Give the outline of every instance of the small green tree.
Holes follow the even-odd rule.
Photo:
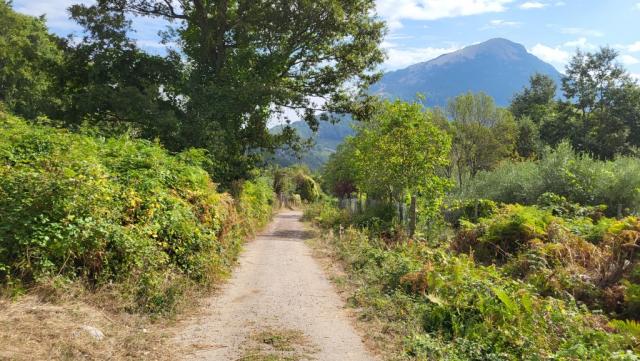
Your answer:
[[[336,152],[330,156],[327,162],[323,167],[322,175],[323,185],[326,191],[338,197],[344,198],[358,192],[357,183],[357,176],[353,161],[353,154],[354,150],[352,142],[346,141],[339,145]]]
[[[468,93],[458,96],[450,101],[447,108],[448,115],[452,122],[453,143],[452,160],[458,180],[458,184],[462,189],[466,176],[473,177],[480,171],[492,169],[502,160],[514,154],[517,136],[517,127],[513,116],[508,110],[497,107],[492,97],[483,93]]]
[[[516,145],[516,150],[519,156],[525,158],[532,158],[537,154],[540,147],[540,137],[538,125],[528,116],[525,116],[517,120],[518,133]]]
[[[424,109],[422,104],[414,103],[383,101],[376,106],[371,120],[358,127],[356,136],[349,140],[353,148],[354,165],[357,173],[357,187],[369,195],[385,198],[392,201],[402,201],[410,195],[412,212],[409,233],[413,237],[416,221],[415,210],[418,195],[424,201],[427,214],[436,211],[449,181],[437,175],[439,170],[449,162],[449,154],[451,141],[447,134],[434,124],[432,113]]]
[[[561,102],[558,107],[558,114],[547,118],[541,129],[542,139],[554,146],[567,138],[575,150],[591,154],[600,159],[613,159],[617,155],[631,155],[640,144],[638,133],[640,121],[640,88],[630,76],[624,67],[617,62],[618,52],[611,48],[605,47],[593,53],[584,53],[579,50],[566,67],[562,88],[566,101]]]

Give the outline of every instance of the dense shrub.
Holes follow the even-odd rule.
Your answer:
[[[274,188],[277,194],[286,199],[292,200],[296,196],[305,202],[310,203],[317,201],[321,195],[321,190],[319,185],[310,174],[310,170],[308,168],[301,166],[294,167],[274,169],[273,173],[274,177]]]
[[[553,219],[551,213],[534,207],[526,207],[518,205],[507,205],[502,210],[492,217],[487,219],[481,219],[481,226],[477,226],[469,222],[463,222],[462,228],[453,244],[454,249],[459,251],[474,252],[477,259],[483,262],[496,260],[503,261],[507,259],[513,254],[519,251],[530,240],[545,237],[548,225]]]
[[[588,217],[594,220],[596,220],[604,216],[606,209],[606,205],[594,206],[583,206],[579,204],[570,202],[564,197],[550,192],[546,192],[541,195],[536,202],[538,206],[551,211],[553,215],[558,216],[574,218],[577,217]]]
[[[310,221],[324,228],[333,228],[347,223],[349,219],[349,214],[347,210],[338,209],[336,205],[334,204],[335,200],[325,199],[324,200],[310,204],[304,209],[303,220]]]
[[[250,229],[263,224],[269,216],[272,197],[268,181],[246,182],[239,197],[238,216],[232,197],[216,192],[216,186],[199,164],[205,157],[201,151],[193,150],[172,157],[158,144],[126,138],[96,138],[42,126],[29,125],[20,120],[0,113],[0,281],[6,284],[30,284],[44,278],[56,275],[82,280],[93,286],[117,283],[139,308],[153,312],[170,310],[175,303],[182,289],[191,283],[210,284],[228,272],[239,250],[242,238]],[[241,223],[237,219],[248,219],[252,221]]]
[[[471,254],[476,260],[485,264],[503,265],[506,272],[529,283],[541,294],[572,300],[576,299],[595,309],[603,309],[619,316],[636,318],[638,279],[635,272],[638,267],[637,249],[640,245],[640,222],[635,216],[617,220],[592,214],[589,209],[568,207],[565,203],[558,215],[551,213],[559,207],[556,201],[551,210],[531,206],[507,205],[498,210],[493,216],[479,219],[477,223],[464,222],[451,245],[455,251]],[[550,199],[564,203],[556,197],[546,196]]]
[[[640,158],[628,157],[620,157],[611,161],[599,161],[587,155],[578,154],[568,145],[563,143],[556,150],[547,150],[540,160],[519,162],[507,161],[492,171],[479,173],[471,185],[469,191],[469,197],[482,197],[505,203],[535,204],[544,193],[553,193],[564,197],[570,202],[585,205],[597,206],[602,204],[607,206],[606,212],[609,216],[635,214],[640,210]]]
[[[444,219],[451,225],[459,228],[461,220],[476,222],[480,218],[484,218],[493,214],[497,208],[497,204],[491,200],[483,199],[472,199],[468,200],[454,200],[445,205],[443,211]]]
[[[276,203],[275,196],[272,186],[272,180],[263,176],[250,181],[244,182],[242,190],[238,198],[238,207],[241,221],[246,224],[242,228],[247,235],[252,235],[254,231],[259,229],[266,225],[271,218]]]
[[[329,235],[325,238],[336,248],[350,275],[359,286],[350,300],[363,314],[363,318],[385,323],[385,332],[403,337],[405,357],[421,360],[538,360],[547,359],[570,360],[637,360],[637,356],[626,350],[636,345],[634,337],[626,331],[612,332],[606,317],[589,312],[572,302],[540,295],[526,283],[509,278],[494,266],[478,266],[467,255],[455,255],[445,248],[433,248],[419,242],[389,244],[381,239],[374,238],[354,229],[349,229],[340,236]]]

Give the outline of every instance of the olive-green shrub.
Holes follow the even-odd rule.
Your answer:
[[[566,198],[569,202],[592,206],[607,205],[606,214],[612,216],[636,214],[640,209],[640,157],[620,157],[610,161],[601,161],[584,154],[577,154],[567,143],[562,143],[555,149],[547,149],[539,160],[516,161],[506,161],[492,171],[480,172],[467,191],[470,198],[481,197],[504,203],[536,204],[544,193],[553,193]]]

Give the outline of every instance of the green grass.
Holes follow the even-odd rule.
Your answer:
[[[314,360],[312,356],[317,350],[309,341],[302,331],[297,330],[273,328],[267,328],[253,333],[244,346],[244,355],[238,360],[257,361],[287,361]]]

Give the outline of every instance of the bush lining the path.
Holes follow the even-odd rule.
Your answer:
[[[347,279],[354,285],[349,298],[350,304],[360,312],[360,319],[370,321],[370,328],[379,328],[380,335],[374,336],[385,350],[401,350],[390,359],[406,360],[638,360],[638,324],[633,321],[611,321],[600,313],[590,311],[571,298],[565,299],[544,294],[527,280],[516,279],[495,264],[482,265],[475,262],[472,255],[454,253],[447,242],[437,245],[416,241],[389,243],[383,238],[362,230],[351,228],[337,217],[338,211],[329,212],[330,204],[308,208],[305,218],[314,220],[316,224],[335,227],[322,233],[321,242],[330,247],[346,268]],[[498,210],[496,223],[483,225],[481,236],[488,235],[488,243],[502,238],[501,231],[505,229],[508,236],[548,236],[549,227],[554,221],[550,211],[525,209],[521,206],[509,206],[506,211]]]
[[[245,183],[236,203],[228,194],[219,193],[206,171],[199,166],[206,157],[202,151],[192,150],[173,156],[156,143],[123,137],[113,138],[97,138],[44,126],[32,125],[6,114],[0,114],[0,282],[13,291],[47,278],[62,276],[81,281],[92,287],[101,287],[115,284],[134,308],[154,313],[171,311],[178,301],[182,292],[191,285],[211,285],[228,274],[237,256],[244,238],[266,223],[271,214],[274,198],[269,181],[261,179]]]

